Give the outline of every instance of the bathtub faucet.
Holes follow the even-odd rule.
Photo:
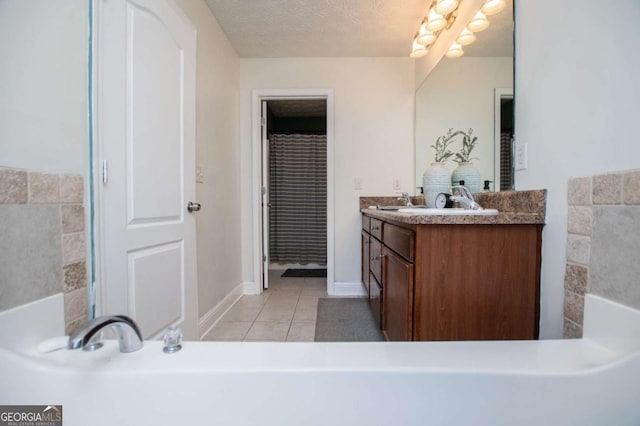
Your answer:
[[[92,338],[106,327],[110,326],[116,335],[118,340],[120,352],[125,353],[134,352],[142,348],[143,344],[143,339],[139,329],[133,319],[123,315],[117,315],[113,316],[104,316],[98,317],[89,322],[87,325],[76,330],[70,335],[67,347],[69,349],[88,348],[92,342]]]

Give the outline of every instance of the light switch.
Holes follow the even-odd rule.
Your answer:
[[[196,165],[196,183],[204,183],[205,177],[205,170],[204,166],[198,165]]]
[[[515,143],[515,170],[527,170],[528,166],[527,143]]]
[[[354,189],[357,190],[362,190],[363,185],[362,183],[362,179],[360,178],[355,178],[354,181]]]
[[[396,178],[393,181],[393,190],[395,190],[399,191],[400,189],[400,179]]]

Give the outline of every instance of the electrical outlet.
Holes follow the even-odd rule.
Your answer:
[[[516,143],[515,150],[515,170],[527,170],[528,166],[527,143]]]
[[[393,189],[399,191],[400,189],[400,179],[396,178],[393,181]]]
[[[357,190],[362,190],[363,186],[362,179],[360,178],[355,178],[354,181],[354,189]]]

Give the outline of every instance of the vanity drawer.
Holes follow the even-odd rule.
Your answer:
[[[370,217],[365,215],[362,215],[362,228],[365,232],[370,233]]]
[[[370,233],[377,239],[382,241],[383,226],[383,222],[377,219],[371,218],[370,221]]]
[[[411,230],[402,228],[385,222],[384,227],[383,239],[382,240],[385,245],[410,262],[414,263],[415,243],[415,233]]]

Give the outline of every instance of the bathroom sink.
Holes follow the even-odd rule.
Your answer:
[[[397,211],[400,213],[405,213],[417,215],[497,215],[499,212],[495,209],[471,210],[466,210],[462,208],[446,208],[442,209],[432,208],[402,208]]]
[[[406,206],[383,206],[379,205],[374,207],[378,210],[389,211],[397,211],[401,209],[406,208]]]

